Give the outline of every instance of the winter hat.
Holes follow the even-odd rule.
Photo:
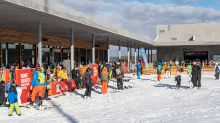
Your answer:
[[[102,69],[105,71],[107,71],[107,68],[105,67]]]

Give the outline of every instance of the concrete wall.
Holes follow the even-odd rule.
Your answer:
[[[219,36],[220,30],[220,23],[209,23],[207,24],[195,24],[177,25],[158,25],[156,28],[156,32],[159,37],[156,41],[156,45],[160,46],[177,45],[211,45],[220,44],[220,34]],[[190,41],[190,39],[194,36],[195,36],[195,40],[194,41]],[[176,41],[172,41],[171,38],[177,38],[177,40]],[[160,30],[165,30],[165,32],[164,33],[160,33]]]
[[[220,55],[220,51],[219,49],[220,47],[218,46],[174,46],[172,47],[157,47],[157,60],[160,61],[162,60],[166,62],[170,60],[175,61],[175,59],[179,59],[177,60],[184,58],[184,52],[190,52],[190,50],[183,51],[184,48],[189,49],[196,49],[192,51],[208,51],[208,61],[213,60],[213,55]]]

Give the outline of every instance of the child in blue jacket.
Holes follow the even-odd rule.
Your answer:
[[[12,82],[8,91],[8,99],[10,104],[9,113],[8,111],[8,116],[12,116],[14,108],[15,106],[18,116],[21,116],[21,113],[20,108],[17,101],[17,93],[16,86],[17,86],[15,82],[13,82],[13,84]]]

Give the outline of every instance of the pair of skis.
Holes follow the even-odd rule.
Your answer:
[[[48,106],[44,107],[44,106],[42,107],[38,107],[34,105],[35,106],[32,106],[28,104],[27,103],[26,107],[31,108],[42,111],[44,110],[53,109],[61,106],[61,104],[57,105]]]
[[[120,93],[120,91],[116,90],[117,88],[117,84],[115,83],[113,83],[113,92],[109,92],[112,93]]]

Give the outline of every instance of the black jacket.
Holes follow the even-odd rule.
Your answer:
[[[199,74],[201,77],[201,70],[202,66],[200,65],[193,65],[192,72],[192,77],[191,81],[197,81]]]
[[[2,84],[1,82],[0,85],[0,101],[5,101],[5,89],[3,85]]]
[[[85,76],[84,77],[86,81],[86,83],[91,84],[91,75],[93,75],[93,70],[91,68],[91,72],[85,72]]]
[[[79,70],[72,69],[74,70],[71,71],[72,77],[72,79],[76,79],[81,77],[81,74]]]

